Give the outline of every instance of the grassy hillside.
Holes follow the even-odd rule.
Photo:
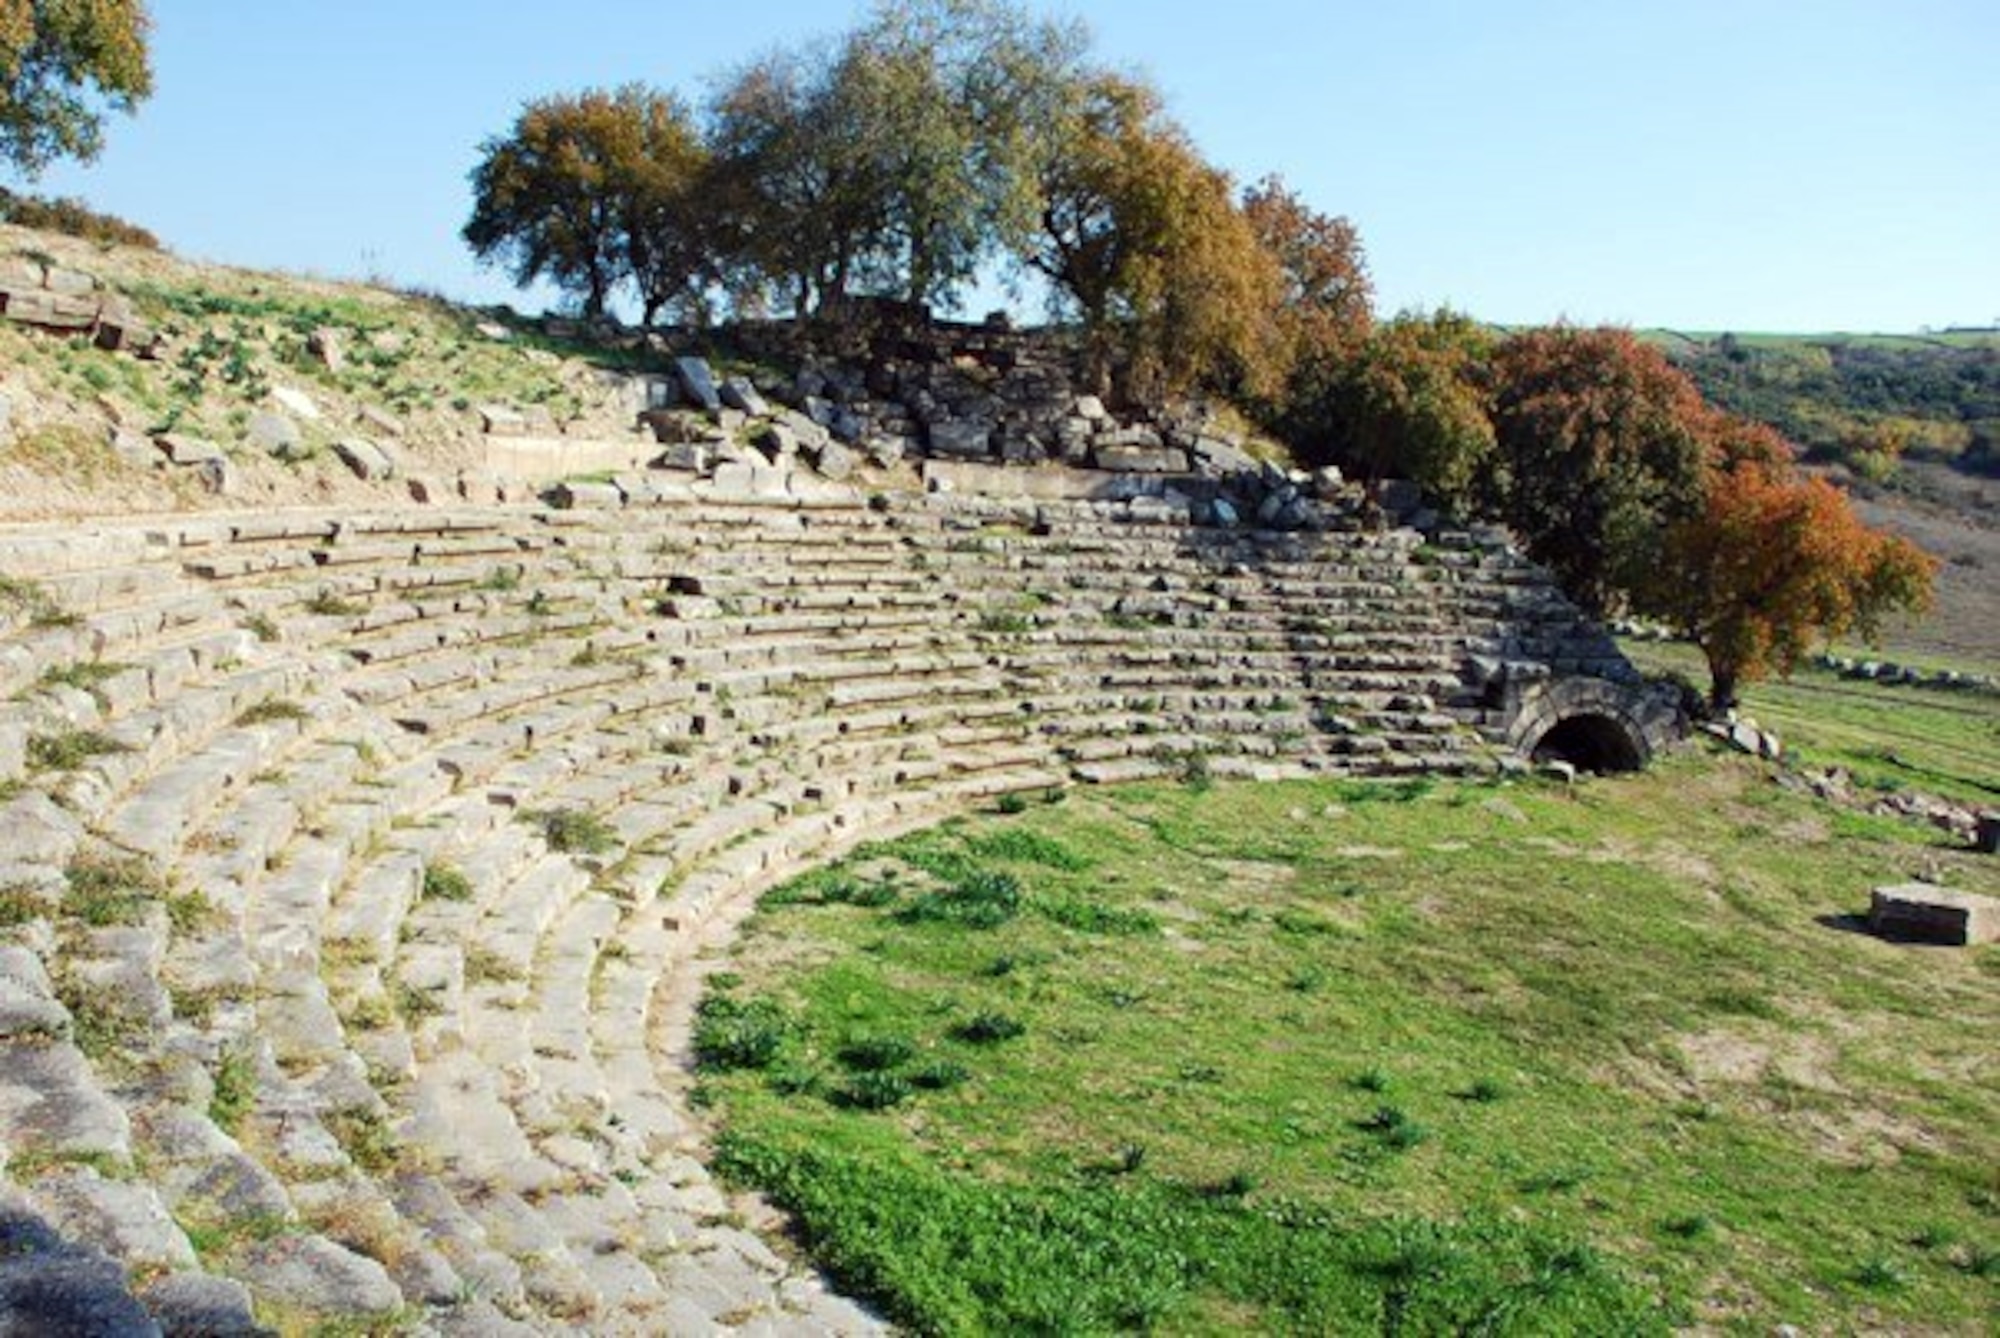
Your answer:
[[[918,1328],[1002,1332],[1041,1324],[1207,1330],[1638,1332],[1677,1326],[1985,1332],[2000,1316],[2000,1076],[1987,1060],[2000,1012],[2000,953],[1892,946],[1853,929],[1871,885],[1924,873],[2000,893],[2000,868],[1911,825],[1850,814],[1780,790],[1756,764],[1698,756],[1574,791],[1535,785],[1152,787],[1078,795],[1062,805],[955,825],[861,853],[769,897],[704,1025],[725,1164],[793,1209],[816,1255]]]
[[[2000,470],[2000,332],[1982,331],[1916,335],[1829,334],[1825,335],[1715,334],[1656,330],[1643,333],[1689,372],[1709,399],[1733,411],[1770,423],[1819,458],[1852,460],[1872,442],[1891,439],[1911,451],[1979,471]]]

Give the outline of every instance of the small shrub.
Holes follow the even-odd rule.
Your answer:
[[[1210,760],[1206,751],[1196,750],[1187,754],[1181,762],[1180,779],[1186,787],[1198,793],[1207,791],[1213,784],[1213,774]]]
[[[1052,922],[1080,932],[1121,936],[1134,936],[1155,933],[1159,928],[1158,918],[1150,912],[1140,909],[1111,907],[1078,898],[1064,897],[1041,897],[1033,903],[1036,913]]]
[[[55,599],[34,581],[0,575],[0,610],[24,618],[33,627],[63,627],[75,625],[81,621],[76,615],[63,609]]]
[[[423,873],[421,895],[423,899],[456,902],[470,901],[474,893],[469,878],[453,865],[439,861],[426,864]]]
[[[1038,865],[1065,871],[1082,871],[1089,867],[1090,861],[1054,839],[1019,827],[1008,827],[970,837],[964,844],[969,855],[983,859],[997,859]]]
[[[770,999],[739,1001],[725,995],[710,994],[698,1008],[693,1033],[693,1047],[698,1064],[705,1070],[720,1071],[768,1068],[778,1056],[789,1030],[789,1021],[782,1006]]]
[[[924,892],[896,914],[903,923],[943,922],[973,929],[992,929],[1014,918],[1020,910],[1022,895],[1018,882],[1007,874],[987,871],[973,871],[942,888]]]
[[[1489,1104],[1505,1098],[1506,1090],[1502,1084],[1492,1079],[1483,1078],[1474,1082],[1461,1094],[1463,1099],[1474,1103]]]
[[[1406,1112],[1397,1106],[1383,1105],[1357,1125],[1364,1131],[1376,1135],[1384,1145],[1398,1151],[1406,1151],[1427,1140],[1430,1134],[1425,1127],[1411,1119]]]
[[[303,606],[306,612],[317,616],[338,617],[356,616],[364,610],[359,603],[345,598],[332,589],[322,589],[309,598]]]
[[[618,840],[616,831],[595,814],[585,810],[563,807],[543,810],[532,810],[524,813],[523,819],[538,828],[551,849],[563,853],[602,854],[614,848]]]
[[[866,1111],[884,1110],[900,1104],[914,1096],[915,1088],[908,1078],[898,1073],[886,1071],[866,1071],[854,1075],[835,1093],[835,1103],[848,1108]]]
[[[838,1056],[841,1063],[851,1069],[864,1072],[884,1071],[897,1068],[909,1062],[915,1056],[915,1049],[907,1040],[897,1037],[865,1037],[850,1042],[839,1049]]]
[[[87,692],[102,706],[105,702],[102,684],[131,667],[119,662],[97,660],[80,662],[61,667],[51,667],[41,675],[39,682],[43,687],[64,686]]]
[[[379,1176],[394,1169],[401,1155],[401,1147],[387,1119],[376,1113],[364,1111],[339,1111],[324,1116],[323,1123],[357,1168],[372,1176]]]
[[[996,810],[1003,815],[1018,815],[1027,811],[1029,804],[1027,797],[1018,792],[1010,792],[1000,797],[996,802]]]
[[[1384,1069],[1379,1066],[1371,1066],[1354,1075],[1350,1080],[1350,1085],[1359,1090],[1375,1093],[1385,1093],[1391,1085],[1391,1075]]]
[[[212,1076],[212,1093],[209,1105],[209,1117],[216,1127],[233,1136],[239,1132],[254,1103],[256,1087],[255,1061],[251,1050],[245,1046],[236,1046],[223,1051]]]
[[[906,1075],[910,1083],[917,1089],[933,1091],[945,1090],[961,1085],[971,1078],[970,1070],[955,1062],[939,1059],[931,1059],[908,1070]]]
[[[165,887],[150,865],[141,858],[91,855],[75,858],[63,870],[67,886],[62,909],[94,928],[132,923],[147,904],[164,896]]]
[[[248,727],[277,722],[302,722],[310,719],[310,714],[305,707],[289,699],[275,698],[256,703],[237,716],[236,725]]]
[[[72,197],[45,197],[19,194],[0,187],[0,220],[20,227],[60,233],[103,245],[121,245],[156,251],[160,249],[159,239],[148,230],[119,217],[92,209],[83,200]]]
[[[55,734],[32,734],[27,743],[27,760],[31,769],[39,771],[74,771],[85,765],[91,758],[129,752],[130,746],[99,731],[72,728]]]
[[[1661,1229],[1667,1234],[1682,1240],[1693,1241],[1707,1237],[1713,1233],[1713,1220],[1705,1214],[1695,1213],[1670,1218],[1661,1223]]]
[[[958,1040],[971,1044],[981,1045],[998,1043],[1017,1038],[1026,1032],[1025,1024],[1007,1014],[990,1011],[982,1011],[952,1030],[952,1035]]]
[[[1908,1285],[1908,1277],[1903,1268],[1894,1261],[1884,1257],[1878,1256],[1865,1261],[1855,1269],[1851,1276],[1854,1283],[1869,1291],[1887,1291],[1900,1290]]]
[[[259,612],[248,615],[241,620],[241,627],[251,633],[261,643],[271,643],[279,640],[279,631],[274,621],[266,614]]]

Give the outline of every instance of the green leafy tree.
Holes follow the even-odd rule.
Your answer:
[[[720,186],[701,132],[686,104],[668,94],[641,94],[633,105],[639,133],[638,152],[613,186],[618,204],[618,257],[623,274],[639,296],[642,324],[651,326],[663,310],[705,320],[710,313],[711,293],[723,274],[723,261],[730,248]]]
[[[1157,91],[1119,75],[1097,74],[1077,87],[1046,145],[1039,176],[1041,227],[1020,258],[1049,281],[1060,308],[1081,321],[1102,377],[1116,365],[1124,372],[1127,391],[1145,397],[1197,387],[1270,393],[1284,377],[1284,344],[1277,320],[1286,281],[1276,257],[1262,245],[1248,218],[1235,205],[1230,177],[1201,158],[1184,130],[1166,117]]]
[[[585,316],[603,316],[616,284],[634,273],[633,237],[643,235],[638,254],[648,263],[649,276],[641,281],[642,297],[653,303],[672,290],[673,265],[659,247],[682,181],[675,168],[694,136],[686,110],[669,95],[635,85],[535,100],[525,106],[508,135],[487,140],[472,175],[475,210],[461,234],[482,262],[506,264],[515,282],[525,285],[543,277],[580,298]]]
[[[101,150],[105,109],[129,113],[153,91],[148,45],[150,20],[142,0],[0,0],[0,161],[33,178],[58,157],[90,160]]]
[[[802,313],[838,305],[850,293],[869,293],[949,307],[1001,241],[1024,230],[1026,168],[1047,107],[1074,67],[1083,43],[1079,28],[1036,20],[1002,0],[899,0],[878,6],[865,25],[835,42],[777,53],[746,67],[726,83],[714,102],[715,145],[735,189],[746,259]]]
[[[1479,484],[1491,468],[1496,439],[1490,416],[1486,364],[1491,342],[1480,324],[1445,309],[1427,316],[1406,313],[1372,330],[1332,378],[1329,404],[1319,411],[1334,433],[1342,463],[1360,470],[1371,483],[1391,476],[1413,479],[1433,498],[1462,515],[1475,509]]]

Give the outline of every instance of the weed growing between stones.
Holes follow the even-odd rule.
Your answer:
[[[523,812],[522,819],[538,829],[551,849],[559,853],[602,854],[615,848],[618,841],[617,832],[595,814],[585,810],[564,807]]]
[[[128,745],[100,731],[72,728],[57,733],[30,735],[27,746],[27,760],[31,769],[38,771],[76,771],[94,758],[130,752]]]
[[[225,1049],[220,1056],[212,1074],[212,1092],[208,1112],[210,1120],[225,1133],[236,1136],[255,1104],[256,1084],[255,1054],[247,1045],[238,1044]]]
[[[237,717],[236,725],[246,727],[281,722],[302,722],[310,719],[310,712],[302,705],[289,699],[273,698],[255,704],[244,711]]]
[[[470,901],[474,893],[469,878],[455,866],[442,861],[432,861],[424,866],[420,891],[423,899],[453,902]]]

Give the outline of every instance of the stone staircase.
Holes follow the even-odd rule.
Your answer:
[[[452,1333],[863,1332],[878,1324],[760,1236],[704,1172],[681,1051],[706,957],[772,883],[856,843],[1013,793],[1148,777],[1463,774],[1520,766],[1467,663],[1533,661],[1559,672],[1620,672],[1606,641],[1491,537],[1390,530],[1288,535],[1147,523],[1115,505],[825,491],[779,500],[731,499],[697,485],[619,510],[505,508],[158,518],[134,525],[0,531],[0,1316],[98,1315],[190,1334],[329,1320]]]

